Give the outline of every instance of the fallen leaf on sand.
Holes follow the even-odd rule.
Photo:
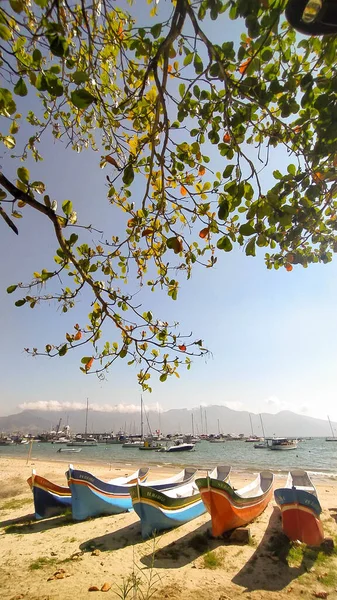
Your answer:
[[[92,587],[91,585],[88,589],[89,592],[98,591],[99,591],[99,587],[94,585]]]
[[[107,582],[105,582],[102,587],[101,590],[102,592],[106,592],[110,590],[112,585],[111,583]]]

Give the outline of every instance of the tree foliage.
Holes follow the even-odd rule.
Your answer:
[[[337,161],[336,44],[333,36],[301,39],[284,19],[284,0],[181,0],[149,5],[148,26],[138,26],[132,2],[128,12],[112,0],[9,0],[0,7],[1,69],[3,86],[0,90],[1,140],[12,160],[18,162],[16,182],[0,173],[0,214],[15,233],[19,233],[14,221],[32,209],[43,214],[52,224],[59,247],[55,257],[55,270],[36,272],[28,284],[10,285],[8,293],[21,292],[15,306],[34,305],[54,298],[66,312],[73,308],[84,287],[90,288],[94,300],[87,324],[76,325],[63,341],[46,345],[45,354],[64,356],[70,348],[86,343],[90,349],[82,360],[82,372],[102,372],[118,358],[127,358],[129,364],[140,363],[139,381],[146,390],[152,369],[159,372],[161,381],[178,372],[180,362],[190,366],[190,356],[206,353],[202,340],[178,335],[174,326],[139,308],[139,301],[127,291],[127,275],[134,272],[141,285],[164,289],[173,300],[177,300],[180,276],[190,277],[193,266],[199,264],[212,268],[220,254],[241,245],[248,256],[255,256],[256,248],[264,248],[267,269],[305,267],[314,262],[328,263],[337,249],[336,174]],[[41,161],[40,141],[48,130],[60,144],[67,142],[76,151],[99,151],[101,168],[106,168],[107,200],[125,215],[125,233],[122,238],[111,231],[91,246],[85,241],[86,224],[77,222],[77,213],[70,200],[51,200],[44,182],[36,181],[24,165],[28,157]],[[283,148],[284,162],[273,174],[274,184],[270,186],[270,158],[276,147]],[[212,39],[212,21],[223,22],[224,38],[220,44]],[[241,40],[231,40],[230,19],[242,22]],[[105,339],[105,327],[110,321],[116,329],[115,341]],[[30,125],[30,135],[24,140],[20,130],[24,121]],[[50,281],[60,282],[58,293],[47,293]],[[17,102],[26,109],[18,115]],[[62,284],[64,276],[73,283]],[[213,164],[223,165],[220,171]]]

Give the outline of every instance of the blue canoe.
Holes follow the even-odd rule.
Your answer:
[[[70,464],[67,474],[68,482],[72,496],[72,515],[74,520],[83,520],[87,518],[102,515],[112,515],[121,513],[132,509],[132,501],[130,495],[130,488],[138,481],[144,484],[147,478],[149,469],[145,468],[140,469],[127,478],[124,477],[111,480],[107,482],[100,479],[88,472],[74,469]],[[170,478],[154,481],[149,483],[152,487],[165,490],[190,481],[195,477],[196,469],[184,469],[181,473]]]
[[[145,539],[159,532],[179,526],[191,520],[200,516],[207,511],[194,480],[166,491],[161,491],[147,485],[143,485],[139,482],[135,485],[131,487],[130,492],[134,509],[141,521],[141,525],[142,537]],[[231,468],[227,466],[218,466],[210,473],[210,477],[222,480],[228,482]]]
[[[32,470],[32,476],[27,481],[32,490],[33,494],[35,514],[35,519],[40,519],[52,517],[64,513],[66,509],[71,507],[72,500],[71,496],[71,492],[68,486],[64,487],[53,483],[46,479],[36,474],[36,470]]]

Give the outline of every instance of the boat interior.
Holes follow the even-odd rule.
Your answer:
[[[295,487],[296,489],[306,491],[313,494],[313,495],[317,496],[316,490],[307,472],[300,469],[296,469],[289,472],[285,488],[290,488]]]
[[[272,472],[268,471],[262,471],[256,478],[256,479],[249,484],[242,488],[234,491],[239,496],[245,498],[257,497],[263,495],[271,486],[274,480],[274,476]]]

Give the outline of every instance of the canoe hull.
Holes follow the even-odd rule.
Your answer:
[[[38,520],[59,515],[65,512],[66,509],[71,507],[72,501],[70,487],[63,487],[55,484],[42,477],[35,474],[27,480],[28,483],[32,490],[33,494],[35,514],[35,518]]]
[[[226,532],[241,526],[245,526],[260,515],[264,511],[271,499],[273,490],[272,479],[269,489],[263,494],[257,497],[243,498],[235,493],[232,487],[228,484],[219,480],[204,478],[202,479],[197,479],[196,482],[207,510],[211,514],[212,528],[212,536],[217,537]]]
[[[68,481],[72,496],[72,515],[74,520],[79,521],[84,520],[90,517],[95,517],[101,515],[113,515],[129,511],[132,507],[132,503],[129,491],[129,485],[117,485],[100,480],[88,472],[76,470],[70,470],[68,473]],[[145,482],[147,475],[147,470],[146,473],[141,479]]]
[[[321,509],[318,499],[312,494],[303,490],[299,490],[295,488],[282,488],[274,491],[275,499],[281,511],[283,531],[290,540],[294,541],[298,540],[310,546],[318,546],[324,541],[324,533],[322,524],[319,517]]]
[[[144,486],[135,486],[130,489],[130,493],[132,498],[133,507],[141,522],[142,537],[145,539],[157,533],[177,527],[186,523],[193,519],[198,517],[205,513],[206,509],[202,501],[200,494],[196,493],[195,495],[183,498],[172,498],[152,488]]]

